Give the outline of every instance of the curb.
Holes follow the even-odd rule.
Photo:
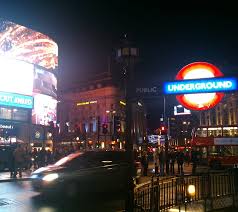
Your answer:
[[[31,181],[31,178],[29,177],[25,177],[23,178],[16,178],[4,179],[0,179],[0,183],[3,182],[1,183],[7,182],[11,182],[24,181]]]

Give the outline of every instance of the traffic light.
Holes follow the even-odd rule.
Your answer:
[[[163,125],[161,126],[160,127],[160,134],[163,135],[167,135],[167,127]]]
[[[108,125],[104,123],[102,126],[102,130],[103,134],[107,134],[108,132]]]
[[[114,119],[114,134],[118,135],[119,134],[121,133],[121,121],[119,116],[115,116]]]

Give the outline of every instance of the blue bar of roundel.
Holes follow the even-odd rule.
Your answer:
[[[199,93],[203,93],[220,92],[224,92],[233,91],[238,89],[238,86],[237,79],[233,77],[228,77],[230,78],[213,78],[199,79],[189,80],[185,80],[170,82],[165,82],[163,86],[163,93],[166,94],[180,94]],[[225,83],[225,82],[229,83],[230,86],[228,87],[223,86],[221,89],[221,87],[217,88],[210,88],[196,89],[195,86],[189,87],[195,89],[186,89],[190,86],[193,85],[204,83]],[[180,89],[182,90],[176,89],[170,89],[172,88],[176,88],[184,86],[184,88],[186,87],[187,84],[187,88],[185,89]]]

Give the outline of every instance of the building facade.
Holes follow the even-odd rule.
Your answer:
[[[230,93],[226,94],[223,100],[216,106],[210,110],[206,111],[203,111],[199,113],[200,126],[197,133],[201,136],[205,137],[208,136],[212,136],[217,137],[222,136],[238,136],[238,93],[236,92],[234,93]]]
[[[90,80],[81,83],[60,93],[60,102],[58,106],[58,114],[60,125],[61,142],[75,142],[80,144],[82,148],[118,148],[122,149],[125,145],[125,109],[126,103],[124,99],[124,92],[114,83],[111,75],[107,73],[99,75]],[[134,144],[139,144],[143,139],[145,131],[144,106],[140,103],[136,102],[133,106],[133,136]]]
[[[19,142],[28,144],[31,143],[36,146],[41,146],[46,142],[52,140],[50,135],[49,130],[56,122],[57,90],[57,79],[55,74],[57,70],[58,62],[58,46],[54,41],[44,34],[8,21],[0,20],[0,64],[1,68],[0,73],[1,76],[0,81],[0,144],[10,144]]]

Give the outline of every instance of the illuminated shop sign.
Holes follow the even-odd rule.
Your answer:
[[[210,109],[216,105],[221,101],[224,96],[224,92],[237,90],[237,78],[224,78],[222,72],[215,66],[209,63],[205,62],[196,62],[188,65],[184,67],[180,70],[176,76],[176,82],[169,82],[165,83],[163,88],[165,94],[176,94],[176,98],[181,105],[188,109],[193,110],[206,110]]]
[[[217,79],[210,78],[212,79],[207,79],[189,80],[173,82],[166,82],[164,85],[164,90],[165,94],[179,94],[198,93],[204,93],[217,92],[230,91],[237,90],[237,79],[235,78],[215,78]]]
[[[10,125],[4,124],[0,124],[0,129],[13,129],[15,127],[13,125],[9,124]]]
[[[11,106],[17,107],[26,108],[32,109],[33,107],[33,97],[29,96],[28,96],[17,94],[2,92],[0,92],[0,105]]]
[[[86,102],[81,102],[77,103],[77,106],[80,106],[92,104],[96,104],[98,102],[96,101],[88,101]]]

